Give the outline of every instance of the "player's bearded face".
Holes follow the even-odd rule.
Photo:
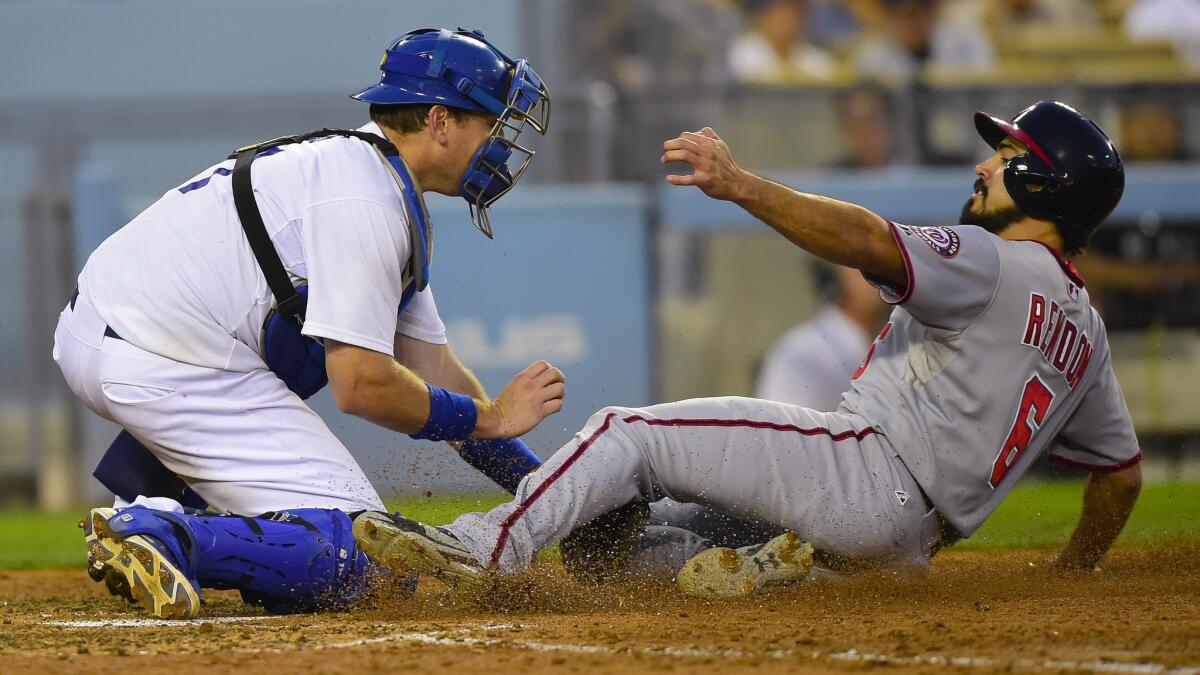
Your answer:
[[[975,225],[995,234],[999,234],[1013,224],[1021,220],[1025,216],[1016,206],[1010,203],[1002,206],[989,207],[987,203],[988,187],[987,183],[981,179],[977,179],[972,196],[968,198],[961,212],[959,223],[966,225]]]

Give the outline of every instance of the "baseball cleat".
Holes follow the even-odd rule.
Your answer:
[[[122,575],[106,563],[120,551],[120,545],[110,539],[103,539],[96,534],[96,521],[104,522],[117,512],[112,508],[97,508],[91,510],[87,516],[77,524],[84,530],[85,544],[87,548],[87,570],[90,578],[97,582],[104,582],[110,594],[124,598],[131,603],[135,601],[128,583]]]
[[[157,617],[171,619],[187,619],[197,617],[200,607],[200,598],[197,586],[180,570],[175,561],[160,548],[165,548],[152,537],[137,534],[122,538],[109,527],[109,519],[120,516],[113,508],[97,508],[90,511],[84,525],[89,561],[89,576],[98,581],[103,579],[114,594],[123,595],[143,605]]]
[[[358,546],[375,563],[388,568],[401,575],[416,574],[428,574],[453,587],[479,588],[485,586],[485,569],[461,544],[458,539],[445,530],[399,516],[373,512],[364,512],[353,521],[353,533]]]
[[[800,541],[795,533],[787,532],[761,545],[736,549],[716,547],[705,550],[690,559],[677,574],[676,585],[685,595],[713,598],[744,597],[768,587],[801,582],[806,578],[812,563],[813,548],[810,544]]]

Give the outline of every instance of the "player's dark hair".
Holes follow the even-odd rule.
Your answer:
[[[414,133],[425,128],[429,112],[433,106],[429,104],[370,104],[369,115],[372,121],[397,133],[402,134]],[[469,110],[446,106],[452,118],[457,122],[461,122],[471,114]]]
[[[1088,228],[1066,221],[1056,221],[1055,224],[1057,231],[1062,240],[1063,246],[1063,255],[1070,257],[1080,254],[1087,248],[1091,233]]]

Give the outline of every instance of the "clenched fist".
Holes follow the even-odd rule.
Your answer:
[[[659,162],[681,161],[691,165],[695,171],[690,175],[669,175],[665,178],[670,184],[698,187],[710,197],[723,200],[736,201],[743,196],[746,174],[735,162],[727,145],[712,128],[706,127],[699,132],[685,132],[663,144],[664,153]]]
[[[561,410],[565,389],[565,379],[562,372],[545,361],[537,361],[515,376],[503,390],[496,399],[480,407],[475,436],[480,439],[506,439],[520,437],[538,425],[544,418]]]

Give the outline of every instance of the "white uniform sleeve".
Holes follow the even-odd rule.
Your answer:
[[[790,333],[769,352],[761,367],[754,394],[756,398],[794,404],[819,411],[833,411],[838,407],[843,392],[850,388],[850,375],[839,371],[838,365],[827,358],[828,350],[814,344],[810,335]]]
[[[416,293],[405,309],[399,314],[397,326],[397,333],[431,344],[448,344],[445,326],[438,313],[431,286],[426,288],[423,292]]]
[[[879,279],[866,275],[867,280],[880,289],[882,298],[888,303],[902,305],[919,323],[952,330],[963,330],[990,305],[999,285],[1000,263],[995,237],[977,226],[929,227],[900,225],[892,223],[890,227],[903,255],[908,279],[903,289],[898,289]]]
[[[1133,465],[1142,458],[1130,415],[1119,385],[1111,366],[1111,355],[1100,366],[1104,369],[1097,374],[1096,380],[1051,446],[1049,461],[1074,468],[1097,472],[1115,471]]]
[[[391,355],[403,288],[402,271],[408,260],[408,238],[404,217],[393,208],[368,200],[348,199],[320,203],[310,207],[304,213],[305,223],[302,236],[308,276],[309,294],[304,334],[338,341]]]

